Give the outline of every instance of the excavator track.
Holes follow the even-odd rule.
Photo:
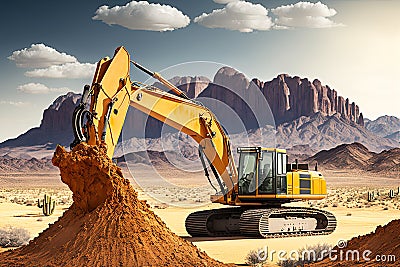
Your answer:
[[[275,238],[297,236],[324,235],[332,233],[335,229],[337,224],[336,219],[332,213],[326,211],[309,208],[300,208],[283,207],[279,208],[250,209],[240,208],[231,208],[217,209],[195,212],[188,216],[185,223],[186,229],[189,234],[194,237],[202,237],[207,236],[211,237],[218,236],[245,236],[269,238]]]
[[[209,236],[213,237],[222,236],[236,236],[241,234],[239,226],[240,218],[242,214],[245,210],[241,208],[223,208],[219,209],[205,210],[192,213],[186,218],[185,225],[187,231],[191,236],[196,237],[200,237]]]

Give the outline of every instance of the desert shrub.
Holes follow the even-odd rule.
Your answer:
[[[30,236],[29,232],[25,229],[8,226],[9,227],[1,228],[0,231],[0,247],[15,247],[23,245],[28,243]]]
[[[304,248],[299,249],[298,252],[299,258],[297,259],[290,259],[282,260],[277,263],[278,266],[285,267],[296,267],[300,266],[302,267],[308,264],[322,260],[322,259],[327,257],[332,248],[330,245],[326,244],[315,244],[317,245],[308,246]]]
[[[296,260],[286,259],[288,260],[282,260],[277,263],[278,266],[285,267],[296,267],[300,265],[296,265],[298,261]]]
[[[266,252],[260,253],[258,252],[262,250],[260,249],[257,250],[251,250],[247,255],[245,259],[246,263],[252,266],[262,266],[262,264],[266,262],[267,259],[262,259],[264,255],[262,254]]]

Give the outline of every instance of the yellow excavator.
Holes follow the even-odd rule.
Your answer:
[[[207,162],[219,186],[219,192],[211,196],[211,202],[232,206],[228,208],[213,209],[195,212],[189,215],[185,222],[187,232],[192,236],[242,236],[275,237],[330,234],[336,227],[336,218],[329,212],[311,208],[285,207],[281,204],[295,201],[318,200],[325,198],[327,193],[325,180],[320,172],[308,170],[304,164],[288,164],[286,150],[274,148],[252,147],[238,147],[239,159],[239,168],[236,167],[233,157],[229,138],[215,116],[208,108],[186,96],[186,94],[156,72],[152,72],[130,59],[129,54],[123,46],[117,48],[112,59],[105,57],[98,62],[92,84],[84,87],[81,101],[75,109],[73,115],[73,130],[75,138],[70,148],[83,141],[92,146],[104,141],[107,145],[107,155],[112,157],[124,123],[128,107],[131,106],[168,125],[192,137],[199,145],[199,156],[204,168],[205,174],[209,179]],[[158,80],[174,93],[130,81],[130,63]]]

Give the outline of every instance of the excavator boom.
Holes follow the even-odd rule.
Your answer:
[[[157,73],[153,73],[131,60],[129,54],[124,47],[118,47],[112,59],[106,58],[99,61],[90,90],[91,97],[89,121],[86,132],[87,140],[81,140],[76,135],[74,143],[85,141],[90,145],[94,145],[100,142],[106,142],[108,149],[107,154],[111,158],[120,135],[129,105],[170,126],[190,136],[201,146],[201,150],[214,168],[216,177],[220,181],[222,194],[232,190],[237,182],[237,170],[234,164],[233,157],[231,152],[229,139],[213,113],[206,107],[190,99],[179,89]],[[141,86],[137,83],[131,83],[129,69],[130,62],[150,75],[156,78],[176,94],[172,94],[152,87]]]

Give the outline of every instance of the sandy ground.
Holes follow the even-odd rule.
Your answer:
[[[320,243],[327,243],[333,246],[337,244],[339,240],[347,240],[352,237],[369,233],[374,230],[377,225],[384,225],[396,218],[400,218],[400,210],[388,210],[384,211],[380,208],[371,208],[367,209],[359,208],[354,209],[342,208],[326,208],[326,210],[333,212],[338,221],[338,226],[335,232],[329,235],[309,237],[299,237],[266,239],[244,239],[238,238],[228,239],[222,238],[212,241],[207,238],[194,238],[188,237],[184,227],[184,221],[186,217],[192,210],[184,210],[172,207],[162,210],[154,210],[160,216],[174,232],[186,238],[191,241],[201,249],[205,251],[212,257],[225,262],[244,263],[244,260],[249,251],[267,247],[269,252],[283,250],[288,253],[292,250],[296,250],[306,246],[309,246]],[[276,253],[273,261],[278,261]],[[353,215],[347,216],[348,212]]]
[[[186,216],[193,211],[205,209],[224,207],[216,204],[210,204],[207,199],[212,190],[201,182],[194,185],[196,178],[205,180],[201,173],[192,174],[195,178],[188,179],[186,186],[176,187],[169,187],[164,184],[152,185],[148,179],[146,184],[141,181],[142,189],[135,185],[140,197],[147,200],[154,210],[166,223],[172,231],[192,242],[212,257],[221,261],[241,264],[250,250],[267,247],[269,252],[283,250],[287,252],[318,243],[327,243],[335,246],[339,240],[347,240],[355,236],[366,234],[374,230],[376,226],[386,224],[392,220],[400,218],[400,197],[388,198],[389,189],[393,189],[396,193],[400,182],[393,177],[372,177],[368,175],[341,171],[325,171],[329,192],[327,199],[316,202],[305,202],[291,203],[292,206],[304,206],[325,209],[334,213],[338,221],[338,226],[335,232],[329,235],[309,237],[298,237],[274,239],[220,238],[212,240],[207,238],[193,238],[188,236],[184,226]],[[0,174],[0,228],[10,225],[14,227],[20,227],[28,230],[33,238],[45,229],[59,217],[71,203],[71,193],[61,181],[57,173],[37,174]],[[52,195],[58,201],[54,214],[48,217],[41,215],[41,210],[36,205],[36,200],[43,197],[44,193]],[[173,174],[168,170],[163,170],[162,176],[170,176],[171,181],[178,181],[181,174]],[[366,197],[368,191],[380,194],[375,201],[369,203]],[[148,196],[148,194],[161,198],[170,204],[163,204]],[[148,175],[147,170],[137,174],[142,177]],[[276,254],[272,261],[278,261]],[[184,209],[180,206],[192,206]],[[131,176],[124,174],[128,177],[133,181]]]

